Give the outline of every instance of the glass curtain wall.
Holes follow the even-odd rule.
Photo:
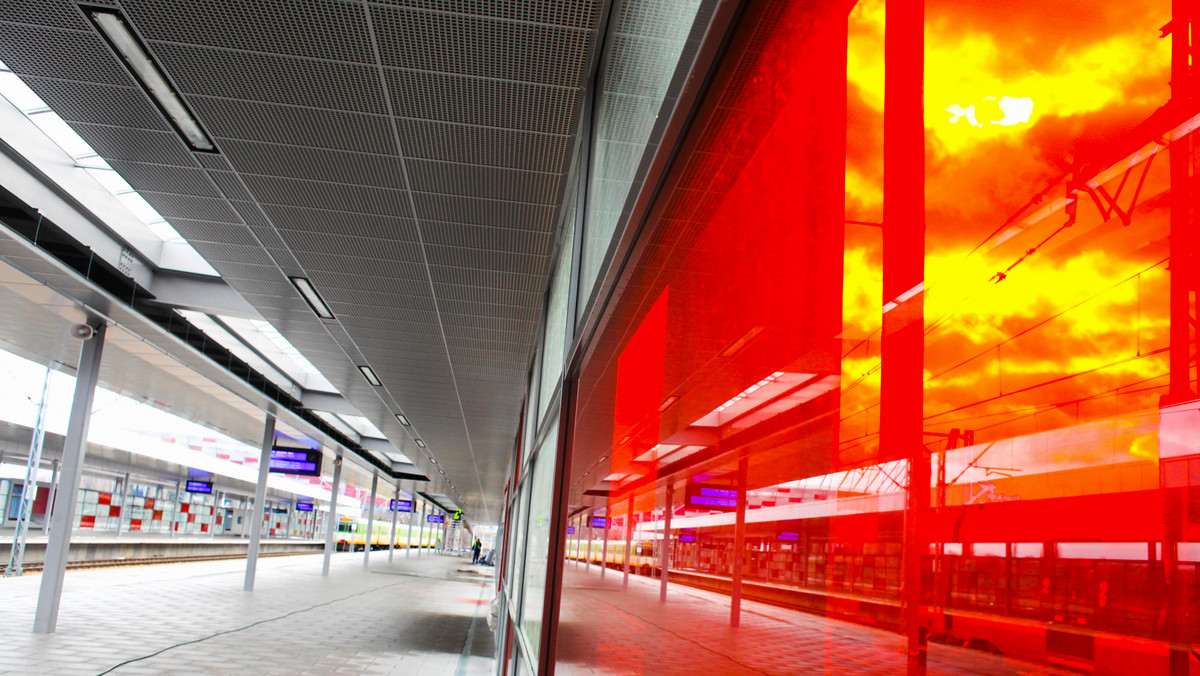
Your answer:
[[[1175,16],[1166,0],[1135,3],[949,2],[777,2],[749,3],[663,187],[640,254],[627,264],[604,326],[569,372],[575,391],[569,409],[566,556],[604,565],[564,564],[555,657],[561,673],[794,673],[824,669],[993,673],[1068,668],[1107,673],[1196,674],[1195,637],[1200,635],[1200,404],[1196,403],[1193,131],[1199,124],[1196,76],[1188,70],[1193,16]],[[582,298],[618,226],[603,226],[628,195],[604,197],[608,153],[595,154],[583,235]],[[608,132],[597,114],[596,143]]]

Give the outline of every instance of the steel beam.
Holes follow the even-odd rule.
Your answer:
[[[243,587],[244,591],[253,591],[256,572],[256,568],[262,533],[264,508],[266,504],[267,481],[269,476],[270,452],[274,445],[276,419],[272,413],[268,413],[265,420],[260,456],[259,469],[254,499],[251,509],[252,514],[250,536],[247,552],[247,561]]]

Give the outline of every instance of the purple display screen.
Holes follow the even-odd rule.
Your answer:
[[[445,519],[444,515],[436,514],[428,514],[427,517],[427,522],[432,523],[444,523]]]
[[[400,512],[412,512],[413,510],[412,500],[390,500],[390,510]]]
[[[213,484],[210,482],[197,481],[193,480],[187,480],[185,490],[192,493],[198,493],[211,494],[213,491]]]
[[[567,529],[567,533],[569,534],[573,534],[577,531],[576,530],[574,526],[568,526]]]
[[[800,537],[798,532],[781,532],[777,534],[777,539],[787,541],[799,541]]]
[[[320,476],[321,464],[321,455],[320,450],[287,448],[277,448],[271,449],[269,467],[269,472],[311,476]]]
[[[711,510],[731,511],[737,509],[738,493],[736,489],[697,483],[688,483],[686,494],[686,502],[688,506]]]
[[[296,511],[309,512],[314,511],[314,507],[312,503],[306,502],[298,502],[295,506]]]
[[[607,521],[606,517],[596,516],[591,518],[591,527],[601,529],[607,528]]]
[[[693,535],[681,535],[679,538],[679,542],[694,542],[697,538]]]

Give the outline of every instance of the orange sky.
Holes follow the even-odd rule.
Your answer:
[[[1077,400],[1147,379],[1141,387],[1163,385],[1167,355],[1141,356],[1166,346],[1166,272],[1160,261],[1166,256],[1166,155],[1153,162],[1132,225],[1104,221],[1086,196],[1079,204],[1076,224],[1038,245],[1068,220],[1060,210],[996,245],[996,239],[968,254],[1028,200],[1072,168],[1074,160],[1111,162],[1120,158],[1126,133],[1169,99],[1170,43],[1157,35],[1170,16],[1168,2],[996,2],[933,0],[926,3],[926,111],[927,147],[926,324],[926,415],[985,401],[930,422],[926,428],[983,427],[1008,419],[982,437],[1000,438],[1102,418],[1154,405],[1158,392],[1098,398],[1024,417],[1034,407]],[[851,16],[848,73],[847,219],[878,222],[882,213],[883,1],[862,0]],[[880,228],[849,225],[845,261],[845,346],[849,353],[843,362],[843,445],[877,430],[877,413],[862,410],[878,400],[878,337],[880,297]],[[998,124],[1006,109],[1029,112],[1027,122]],[[1066,196],[1065,183],[1047,192],[1046,203]],[[1085,374],[1048,386],[1035,386],[1072,374]],[[1127,206],[1134,185],[1128,185],[1119,201]],[[996,275],[1026,255],[1000,282]],[[961,113],[973,105],[977,126]],[[872,345],[858,344],[873,333]]]

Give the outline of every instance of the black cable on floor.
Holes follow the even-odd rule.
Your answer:
[[[290,612],[280,616],[265,619],[237,628],[219,632],[193,640],[175,644],[149,654],[124,661],[96,675],[104,676],[126,665],[151,658],[173,649],[202,642],[219,636],[236,633],[263,624],[283,619],[298,614],[308,612],[314,609],[326,606],[404,583],[401,582],[396,582],[384,585],[301,609]]]

